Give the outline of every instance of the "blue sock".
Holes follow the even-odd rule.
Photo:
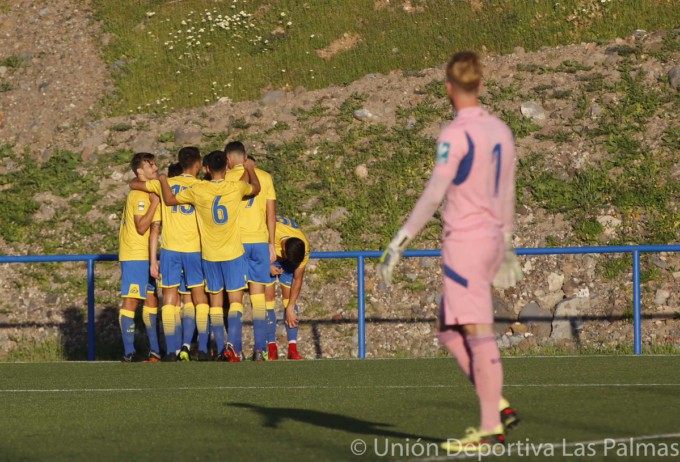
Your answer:
[[[135,323],[134,319],[135,313],[134,311],[120,309],[119,318],[124,349],[124,353],[126,356],[135,352],[134,342],[135,330]]]
[[[175,313],[175,333],[174,337],[175,351],[178,355],[182,345],[182,316],[181,311],[182,309],[178,306],[176,306]]]
[[[223,307],[210,307],[210,329],[213,334],[215,341],[218,354],[224,350],[225,346],[225,333],[224,322]]]
[[[153,307],[143,306],[143,318],[146,329],[147,335],[149,342],[151,351],[158,353],[160,353],[160,347],[158,338],[157,323],[157,315],[158,307]]]
[[[254,350],[263,352],[266,351],[267,324],[266,317],[266,309],[265,294],[251,294],[250,297],[252,305],[253,319]]]
[[[266,343],[276,343],[276,330],[277,322],[275,309],[266,309]]]
[[[288,325],[284,325],[286,326],[287,338],[287,340],[289,343],[294,341],[295,343],[297,340],[299,327],[293,328],[288,327]],[[297,305],[296,304],[294,309],[297,316],[299,312],[299,309]]]
[[[243,308],[241,303],[231,303],[228,313],[228,334],[227,339],[230,344],[232,344],[236,353],[240,353],[242,350],[242,322]]]

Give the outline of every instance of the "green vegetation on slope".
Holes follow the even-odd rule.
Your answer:
[[[177,108],[199,106],[226,97],[236,100],[255,98],[268,88],[293,88],[299,85],[311,89],[349,82],[371,72],[386,73],[394,69],[415,70],[442,65],[453,51],[463,48],[508,54],[516,45],[532,51],[544,46],[599,40],[628,35],[638,28],[650,30],[672,27],[680,23],[680,12],[674,0],[631,0],[627,2],[592,0],[483,1],[481,10],[473,8],[472,2],[443,0],[412,0],[410,9],[398,0],[381,9],[371,0],[352,0],[313,2],[298,2],[290,0],[236,0],[229,2],[194,0],[180,2],[151,0],[122,0],[115,2],[95,0],[95,9],[105,32],[113,34],[104,56],[114,70],[118,91],[107,103],[111,113],[167,112]],[[350,48],[333,55],[326,47]]]

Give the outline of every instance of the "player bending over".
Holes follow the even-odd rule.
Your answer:
[[[298,328],[298,315],[299,311],[297,300],[300,294],[307,263],[310,255],[310,245],[305,235],[295,221],[288,217],[278,215],[276,222],[275,242],[276,260],[271,266],[271,284],[267,286],[266,291],[268,326],[267,336],[268,348],[268,356],[270,360],[278,360],[278,351],[276,343],[276,315],[274,310],[275,294],[275,288],[273,284],[277,278],[280,283],[285,311],[285,324],[288,342],[288,359],[299,360],[303,359],[297,350]]]
[[[252,357],[253,361],[264,361],[267,353],[266,334],[267,325],[266,316],[265,286],[270,284],[270,265],[275,259],[276,197],[272,178],[270,174],[260,169],[255,168],[261,187],[260,193],[254,196],[247,196],[242,199],[239,218],[241,237],[245,252],[245,259],[247,264],[249,293],[253,312],[254,351]],[[227,335],[228,349],[232,349],[234,353],[233,357],[239,359],[242,351],[242,304],[235,303],[229,305],[228,318],[228,331]],[[238,181],[242,175],[247,157],[245,147],[241,142],[235,141],[227,144],[225,148],[229,168],[225,180],[230,181]]]
[[[406,222],[384,252],[379,269],[382,278],[389,284],[395,267],[406,247],[436,211],[442,199],[446,197],[442,246],[444,289],[439,314],[437,335],[440,341],[456,359],[460,367],[474,385],[480,402],[481,424],[479,428],[469,429],[465,437],[442,444],[443,448],[450,451],[465,449],[475,450],[486,444],[504,443],[506,429],[519,422],[517,416],[502,395],[503,375],[500,356],[494,333],[491,284],[504,288],[511,286],[521,277],[521,271],[511,244],[515,201],[515,151],[512,133],[504,123],[481,107],[478,96],[481,86],[482,70],[478,57],[472,52],[462,52],[453,55],[446,68],[446,91],[458,115],[440,134],[437,146],[436,162],[430,181]]]
[[[140,299],[145,301],[143,310],[145,321],[149,316],[149,323],[146,327],[151,347],[148,359],[154,362],[160,359],[155,319],[158,305],[158,301],[155,291],[155,280],[150,274],[150,240],[158,238],[157,227],[161,219],[158,196],[139,191],[130,191],[127,196],[119,233],[119,258],[122,275],[121,291],[122,303],[119,314],[119,322],[121,329],[124,352],[123,362],[140,362],[144,360],[136,353],[134,344],[135,328],[135,313]],[[138,153],[133,156],[130,165],[137,178],[144,181],[156,178],[158,169],[155,164],[154,155],[149,153]],[[156,228],[155,236],[150,236],[150,229],[154,224]],[[153,314],[153,325],[151,325],[151,314]]]
[[[160,177],[164,202],[169,206],[193,205],[196,211],[200,237],[203,266],[210,303],[209,312],[211,329],[217,345],[218,353],[217,359],[221,361],[229,361],[230,357],[225,347],[224,319],[223,315],[224,291],[226,289],[230,304],[242,304],[243,292],[247,285],[247,269],[240,235],[239,216],[241,199],[245,196],[259,194],[260,185],[252,162],[246,160],[240,181],[225,181],[226,168],[227,162],[225,152],[215,151],[208,155],[207,169],[213,179],[208,182],[198,182],[187,189],[174,194],[165,176]]]

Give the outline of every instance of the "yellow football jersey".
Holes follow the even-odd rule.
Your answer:
[[[288,238],[299,238],[305,243],[305,256],[299,267],[301,268],[305,267],[309,259],[311,251],[309,243],[305,235],[293,219],[283,216],[277,216],[277,220],[275,238],[275,249],[277,257],[282,257],[282,241]]]
[[[241,209],[239,217],[241,232],[241,239],[244,244],[259,243],[269,243],[269,234],[266,221],[266,209],[267,200],[276,200],[276,196],[272,178],[270,174],[263,170],[256,168],[255,171],[261,186],[261,191],[256,196],[245,196],[241,202]],[[244,167],[240,165],[228,171],[225,178],[226,181],[239,181],[244,171]]]
[[[221,180],[215,180],[208,182],[198,182],[175,196],[180,204],[191,204],[195,206],[197,220],[200,232],[202,258],[209,261],[228,261],[237,258],[243,254],[244,250],[241,240],[238,217],[239,217],[241,199],[252,192],[252,187],[243,181],[234,182]]]
[[[200,239],[194,206],[189,204],[173,206],[168,206],[163,203],[161,208],[163,225],[161,237],[162,237],[161,247],[167,250],[179,252],[200,252],[201,248]],[[175,195],[201,181],[190,175],[183,174],[167,179],[172,191]],[[146,188],[162,197],[162,192],[159,180],[146,181]]]
[[[124,208],[123,215],[119,232],[119,261],[138,261],[149,260],[149,237],[150,231],[148,230],[141,236],[137,231],[134,219],[135,216],[142,216],[146,214],[150,206],[149,194],[141,191],[131,190],[127,196]],[[161,221],[160,205],[154,213],[153,221]]]

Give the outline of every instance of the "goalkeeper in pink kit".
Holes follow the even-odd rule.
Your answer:
[[[482,74],[478,57],[472,52],[461,52],[453,55],[446,68],[447,79],[446,84],[447,93],[456,111],[456,117],[440,134],[437,144],[436,162],[430,181],[406,222],[384,252],[379,268],[382,277],[389,285],[395,267],[406,247],[437,210],[442,200],[446,196],[442,250],[444,288],[437,329],[438,338],[456,360],[475,387],[480,402],[481,426],[468,429],[465,436],[441,444],[448,451],[474,450],[492,444],[504,444],[506,430],[519,422],[517,415],[502,395],[503,377],[502,366],[493,328],[493,314],[491,285],[504,289],[515,284],[522,275],[512,244],[512,237],[515,197],[515,152],[513,136],[506,124],[481,107],[478,97]]]

